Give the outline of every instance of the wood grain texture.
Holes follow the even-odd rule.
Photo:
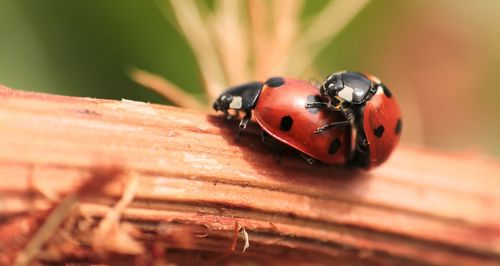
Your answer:
[[[457,154],[435,152],[415,147],[400,147],[385,165],[369,172],[322,166],[309,166],[294,153],[286,154],[278,165],[271,149],[263,144],[258,136],[247,134],[235,142],[236,125],[218,116],[178,108],[123,100],[119,101],[59,96],[18,91],[0,86],[0,223],[12,217],[46,210],[52,205],[46,198],[58,198],[69,193],[91,176],[92,172],[104,165],[113,165],[139,177],[139,184],[133,201],[125,210],[122,218],[143,232],[138,238],[150,248],[160,241],[169,261],[184,264],[211,262],[210,258],[223,254],[230,245],[236,223],[248,232],[250,247],[242,254],[243,238],[239,237],[235,251],[216,263],[238,263],[251,261],[267,265],[279,265],[292,261],[298,264],[379,265],[437,264],[442,265],[500,265],[500,165],[498,161],[469,153]],[[82,217],[102,218],[123,193],[123,182],[113,182],[102,193],[84,198],[78,206]],[[173,229],[190,229],[189,243],[167,240]],[[0,237],[0,251],[8,241]]]

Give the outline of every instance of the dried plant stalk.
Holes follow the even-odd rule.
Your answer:
[[[217,50],[213,42],[213,37],[211,32],[207,30],[205,23],[206,21],[196,2],[191,0],[170,0],[170,3],[173,9],[181,30],[194,52],[199,64],[200,70],[204,79],[206,91],[209,99],[215,99],[218,95],[219,90],[224,87],[227,83],[226,77],[223,70],[222,64],[217,56]]]
[[[320,13],[313,18],[309,25],[299,36],[296,43],[291,47],[287,57],[283,57],[281,61],[277,65],[281,67],[287,65],[286,72],[294,76],[299,76],[311,67],[314,61],[317,57],[327,46],[356,16],[371,0],[338,0],[329,2]]]
[[[105,257],[110,264],[154,263],[165,261],[181,264],[212,263],[216,264],[252,262],[265,265],[278,265],[292,262],[296,265],[325,264],[351,265],[362,264],[384,264],[497,265],[500,260],[500,196],[498,192],[500,164],[496,161],[469,154],[444,154],[417,148],[401,147],[387,164],[371,172],[358,171],[322,166],[309,166],[293,153],[285,155],[281,163],[276,163],[273,153],[258,137],[248,134],[235,143],[236,124],[196,111],[129,101],[116,101],[58,96],[17,91],[2,87],[0,93],[0,198],[11,200],[2,204],[0,247],[1,259],[12,259],[19,248],[9,248],[7,236],[21,237],[34,230],[17,225],[14,214],[27,216],[42,213],[86,182],[95,177],[102,165],[113,165],[137,179],[132,202],[121,211],[122,222],[127,224],[121,232],[142,242],[148,251],[132,260],[126,255],[115,254]],[[75,222],[72,228],[68,222],[60,229],[69,228],[64,234],[56,234],[36,259],[50,262],[95,261],[95,252],[85,252],[92,244],[93,230],[119,200],[126,189],[123,182],[112,182],[100,189],[87,189],[86,196],[80,201],[78,215],[65,219]],[[246,236],[250,247],[242,254]],[[48,200],[43,194],[49,194],[57,200]],[[49,204],[29,204],[46,200]],[[9,208],[9,202],[15,202],[15,208]]]
[[[247,82],[250,78],[249,68],[248,37],[245,32],[246,26],[243,18],[242,20],[244,1],[220,0],[215,2],[216,5],[214,13],[210,18],[208,29],[213,29],[214,41],[217,51],[222,63],[227,79],[228,84],[232,85]]]
[[[198,101],[194,97],[163,77],[140,69],[133,68],[129,72],[130,77],[136,82],[158,93],[165,98],[169,100],[177,106],[187,108],[199,110],[208,110],[207,106]]]

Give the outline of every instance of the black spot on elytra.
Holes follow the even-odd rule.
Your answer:
[[[381,138],[383,134],[385,129],[383,125],[382,125],[378,126],[378,127],[374,129],[374,133],[376,137]]]
[[[395,134],[398,135],[401,133],[402,127],[402,123],[401,119],[398,119],[395,129]]]
[[[309,95],[308,97],[307,95],[306,103],[321,102],[322,100],[320,96],[318,95]],[[306,108],[309,113],[316,114],[321,110],[319,107],[314,107],[316,108]]]
[[[335,154],[340,148],[341,144],[340,140],[337,138],[336,138],[330,143],[328,153],[331,155]]]
[[[288,116],[285,116],[281,118],[280,126],[280,130],[286,132],[291,130],[293,124],[293,120],[292,117]]]
[[[265,83],[267,86],[272,87],[279,87],[283,85],[284,83],[284,79],[280,77],[271,77],[273,78],[269,78]]]
[[[383,91],[384,94],[389,98],[393,97],[392,96],[392,94],[388,88],[384,85],[382,85]]]

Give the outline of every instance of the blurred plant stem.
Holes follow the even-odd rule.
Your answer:
[[[176,105],[188,108],[201,110],[206,109],[207,106],[202,103],[186,92],[185,91],[166,79],[158,75],[145,71],[135,68],[133,68],[128,72],[131,79],[145,87],[150,89],[158,93],[165,98],[169,100]]]

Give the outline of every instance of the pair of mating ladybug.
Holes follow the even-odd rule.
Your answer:
[[[373,76],[354,72],[339,72],[328,76],[319,89],[308,82],[290,78],[273,77],[264,82],[253,82],[230,88],[221,95],[213,104],[214,110],[224,112],[228,118],[234,118],[229,114],[229,110],[241,111],[245,114],[239,125],[240,131],[245,129],[253,114],[257,122],[263,130],[263,140],[278,140],[298,150],[311,163],[318,160],[328,164],[352,166],[366,168],[371,168],[379,165],[386,160],[399,142],[402,126],[400,110],[390,91],[380,80]]]

